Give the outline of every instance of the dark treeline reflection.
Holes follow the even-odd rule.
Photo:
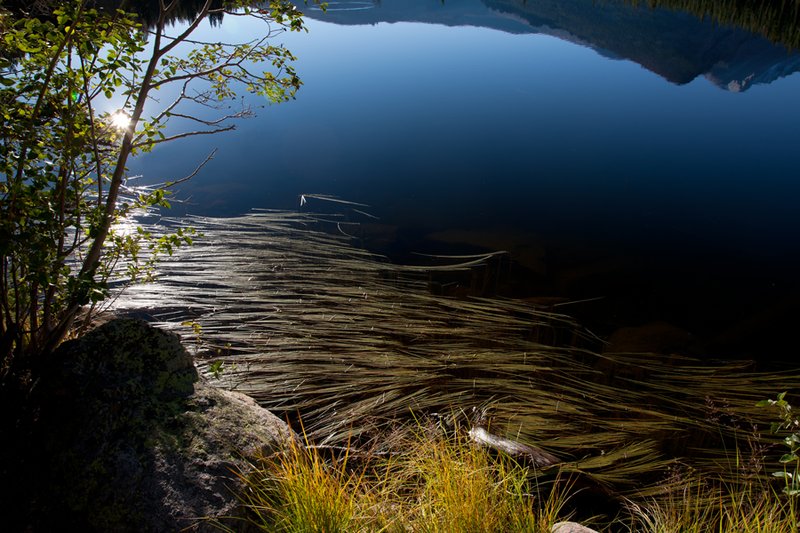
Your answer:
[[[774,42],[792,49],[800,49],[800,0],[640,0],[628,0],[635,5],[686,11],[700,18],[709,18],[721,24],[737,26],[762,35]]]
[[[145,27],[153,25],[157,20],[160,10],[160,0],[141,0],[137,1],[123,0],[93,0],[99,8],[110,9],[122,8],[126,11],[136,13]],[[205,5],[206,0],[180,0],[175,7],[169,14],[169,22],[182,22],[194,20]],[[215,24],[221,22],[223,14],[218,11],[209,15],[209,20]],[[212,0],[211,9],[215,11],[223,8],[223,0]]]
[[[747,11],[736,7],[750,2],[728,2],[705,0],[652,0],[646,6],[639,0],[539,0],[535,2],[523,0],[480,0],[490,9],[526,22],[532,31],[560,36],[555,30],[567,31],[570,39],[588,46],[603,54],[632,60],[673,83],[687,84],[699,76],[704,76],[721,88],[737,92],[745,90],[755,84],[766,84],[800,70],[800,54],[790,52],[788,44],[771,42],[764,34],[751,32],[749,26],[725,25],[716,19],[736,19],[740,22],[757,21]],[[780,33],[786,36],[798,33],[797,7],[800,0],[776,0],[775,5],[784,5],[784,11],[773,9],[771,33]],[[687,8],[691,5],[697,10],[691,13]]]
[[[800,0],[459,0],[343,0],[330,3],[326,12],[301,0],[292,0],[309,17],[336,24],[351,25],[403,22],[485,27],[511,33],[532,33],[548,35],[594,49],[601,55],[633,61],[675,84],[687,84],[702,75],[724,90],[741,92],[757,84],[768,84],[800,70]]]
[[[712,20],[720,24],[736,26],[762,35],[771,41],[793,50],[800,49],[800,0],[624,0],[629,4],[643,9],[660,8],[690,13],[703,20]],[[159,0],[89,0],[89,4],[104,9],[121,9],[138,14],[145,27],[153,24],[158,17],[160,6]],[[34,2],[19,0],[6,0],[3,4],[14,13],[40,15],[60,3],[55,0],[41,0]],[[180,22],[193,19],[201,10],[206,0],[180,0],[170,14],[170,22]],[[514,6],[524,11],[528,9],[541,10],[541,2],[530,0],[507,0],[499,3]],[[357,4],[361,5],[371,3],[377,7],[381,6],[381,0],[355,2],[344,0],[336,5]],[[459,2],[454,0],[430,0],[431,4],[458,6]],[[589,3],[598,7],[615,4],[615,0],[602,0]],[[308,2],[294,2],[302,9],[319,2],[313,0]],[[219,23],[224,15],[220,13],[214,13],[210,18],[213,23]],[[224,0],[213,0],[212,5],[213,10],[221,8]],[[493,2],[483,2],[491,7]],[[258,5],[266,2],[252,2]]]
[[[393,22],[412,20],[423,22],[433,14],[436,6],[452,12],[471,9],[467,5],[480,3],[494,10],[498,4],[509,10],[535,14],[547,12],[551,18],[562,19],[561,10],[573,11],[577,9],[618,12],[623,7],[636,7],[638,11],[658,9],[690,14],[699,20],[710,21],[723,26],[735,26],[762,36],[789,49],[800,49],[800,0],[564,0],[560,1],[554,0],[406,0],[396,3],[379,0],[341,0],[329,3],[326,20],[348,19],[362,23],[372,23],[380,21]],[[318,11],[302,0],[293,1],[301,10]],[[452,18],[442,17],[436,21],[447,24],[455,24]],[[476,23],[476,14],[473,9],[468,23]],[[380,11],[382,15],[372,14],[368,11]]]
[[[690,13],[703,20],[710,19],[720,24],[734,26],[762,35],[777,44],[781,44],[790,49],[800,49],[800,0],[626,0],[626,2],[640,8],[660,8]],[[541,2],[530,0],[514,0],[504,3],[536,8]],[[600,0],[589,3],[599,7],[613,4],[614,0]]]
[[[140,21],[146,28],[154,25],[158,18],[160,11],[160,0],[142,0],[138,1],[124,0],[87,0],[87,6],[103,10],[112,11],[119,9],[138,15]],[[62,3],[55,0],[40,0],[36,2],[17,0],[7,0],[1,3],[13,13],[22,16],[45,16]],[[173,23],[193,20],[201,11],[207,0],[180,0],[168,14],[168,22]],[[223,6],[224,0],[212,0],[211,5],[212,12],[209,16],[209,20],[214,24],[221,22],[224,15],[219,11]]]

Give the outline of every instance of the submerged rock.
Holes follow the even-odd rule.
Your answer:
[[[241,484],[234,472],[247,468],[248,459],[282,446],[295,437],[286,424],[242,394],[216,389],[200,380],[191,359],[176,335],[161,331],[140,320],[113,320],[78,340],[67,342],[55,353],[37,389],[35,399],[40,410],[32,444],[40,458],[29,527],[33,531],[46,531],[75,526],[85,531],[143,531],[216,530],[206,518],[234,517],[239,513],[237,495]]]

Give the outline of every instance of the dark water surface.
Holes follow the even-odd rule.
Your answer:
[[[263,109],[231,134],[166,145],[138,159],[130,169],[152,183],[190,173],[214,146],[220,149],[215,159],[181,190],[181,210],[206,215],[235,215],[257,207],[298,209],[301,193],[326,194],[365,204],[377,220],[347,209],[350,218],[368,223],[366,245],[405,261],[416,251],[464,253],[486,248],[511,250],[515,262],[501,289],[513,295],[603,299],[567,308],[604,336],[622,327],[663,321],[692,334],[683,348],[692,353],[792,359],[799,309],[800,224],[798,164],[800,127],[800,53],[793,51],[798,2],[785,2],[795,19],[761,24],[764,35],[730,25],[738,13],[715,20],[688,12],[634,7],[626,1],[366,0],[330,2],[327,14],[306,6],[309,34],[286,35],[284,42],[298,58],[296,66],[305,84],[295,101]],[[260,29],[236,18],[203,30],[211,40],[231,41]],[[332,205],[310,199],[304,208],[331,209]]]

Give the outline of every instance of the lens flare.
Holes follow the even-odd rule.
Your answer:
[[[131,124],[131,118],[126,112],[122,110],[118,110],[110,115],[109,120],[111,125],[118,130],[123,131],[127,129]]]

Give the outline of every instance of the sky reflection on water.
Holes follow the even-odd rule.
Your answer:
[[[609,59],[583,47],[544,35],[516,35],[475,27],[452,28],[415,23],[341,26],[309,20],[310,34],[290,36],[286,43],[300,59],[297,66],[305,83],[296,101],[260,110],[258,118],[240,123],[237,133],[168,146],[141,160],[141,172],[175,178],[190,171],[206,150],[220,146],[217,158],[184,190],[193,197],[193,212],[230,215],[256,207],[295,207],[300,192],[333,194],[372,205],[377,214],[411,225],[511,224],[546,231],[589,223],[590,232],[598,224],[622,225],[635,221],[661,229],[708,236],[710,240],[740,240],[737,231],[798,229],[792,201],[797,192],[793,159],[800,126],[800,74],[738,94],[722,91],[703,78],[682,86],[673,85],[632,62]]]

